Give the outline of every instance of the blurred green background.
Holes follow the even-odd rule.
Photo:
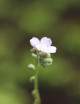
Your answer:
[[[45,36],[46,36],[52,39],[53,43],[53,45],[57,47],[57,52],[56,54],[52,54],[53,59],[53,63],[51,67],[45,68],[39,66],[39,87],[40,95],[42,100],[42,104],[80,104],[80,0],[36,0],[0,0],[0,104],[33,104],[33,97],[31,96],[31,92],[33,89],[33,84],[29,83],[29,79],[34,73],[35,72],[27,70],[27,65],[30,63],[35,63],[35,59],[31,57],[30,49],[32,48],[30,45],[29,40],[33,37],[37,37],[40,39]]]

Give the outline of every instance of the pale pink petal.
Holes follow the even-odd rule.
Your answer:
[[[41,43],[45,45],[50,46],[52,44],[52,40],[50,38],[44,37],[41,39]]]
[[[37,44],[36,47],[39,52],[41,49],[41,44]]]
[[[40,48],[41,51],[44,52],[47,50],[47,46],[46,45],[42,45]]]
[[[50,53],[56,53],[57,48],[55,46],[52,46],[48,47],[48,48],[47,52]]]
[[[30,40],[31,47],[32,45],[35,49],[36,47],[37,46],[35,45],[40,44],[40,42],[38,38],[34,37],[31,39]]]
[[[44,52],[45,48],[46,50],[46,45],[44,45],[41,43],[39,44],[37,44],[36,47],[38,50]]]
[[[52,46],[48,46],[50,47],[46,47],[43,51],[43,52],[48,53],[56,53],[56,47]]]

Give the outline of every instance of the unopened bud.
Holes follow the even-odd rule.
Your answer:
[[[29,64],[28,67],[30,70],[35,70],[35,66],[33,64]]]
[[[31,76],[33,77],[30,77],[29,81],[30,79],[30,82],[34,82],[35,78],[35,76]]]
[[[36,98],[36,93],[34,89],[32,92],[33,97]]]
[[[39,56],[44,57],[48,56],[47,55],[47,54],[43,52],[39,52]]]
[[[52,61],[52,58],[45,58],[44,61],[44,62],[48,63],[46,62],[51,63],[52,63],[53,59]]]
[[[36,58],[38,56],[36,54],[32,53],[32,56]]]
[[[51,65],[53,60],[51,59],[53,58],[49,58],[39,57],[39,61],[41,65],[41,66],[46,67],[50,66]]]
[[[31,51],[32,53],[37,54],[37,52],[36,48],[32,48]]]
[[[46,66],[49,66],[51,64],[47,63],[46,62]]]
[[[46,57],[49,58],[51,57],[51,54],[49,52]]]
[[[46,58],[50,58],[51,56],[51,54],[49,53],[39,52],[39,56]]]

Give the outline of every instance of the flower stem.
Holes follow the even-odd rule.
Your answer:
[[[35,92],[35,104],[41,104],[40,95],[39,96],[38,84],[38,68],[37,70],[38,62],[38,56],[39,58],[38,54],[38,50],[37,52],[37,56],[36,63],[35,76],[34,88]]]

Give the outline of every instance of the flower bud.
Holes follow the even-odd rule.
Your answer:
[[[35,76],[31,76],[33,77],[30,77],[29,81],[30,79],[30,82],[34,82],[35,78]]]
[[[35,70],[35,66],[33,64],[29,64],[28,67],[30,70]]]
[[[51,56],[51,54],[49,53],[39,52],[39,56],[46,58],[50,58]]]
[[[32,53],[37,54],[37,52],[36,48],[32,48],[31,51]]]
[[[53,59],[52,61],[52,58],[45,58],[44,61],[44,62],[48,63],[46,62],[51,63],[52,63]]]
[[[36,58],[38,56],[36,54],[32,53],[32,56]]]
[[[46,66],[49,66],[50,64],[51,63],[46,63]]]
[[[47,67],[51,65],[53,60],[51,59],[53,58],[48,58],[40,57],[39,55],[39,61],[41,65],[41,66],[46,67]]]
[[[36,98],[36,93],[34,89],[32,92],[33,97]]]
[[[39,52],[39,56],[44,57],[48,56],[47,55],[47,54],[43,52]]]
[[[46,57],[49,58],[51,57],[51,54],[49,52]]]

